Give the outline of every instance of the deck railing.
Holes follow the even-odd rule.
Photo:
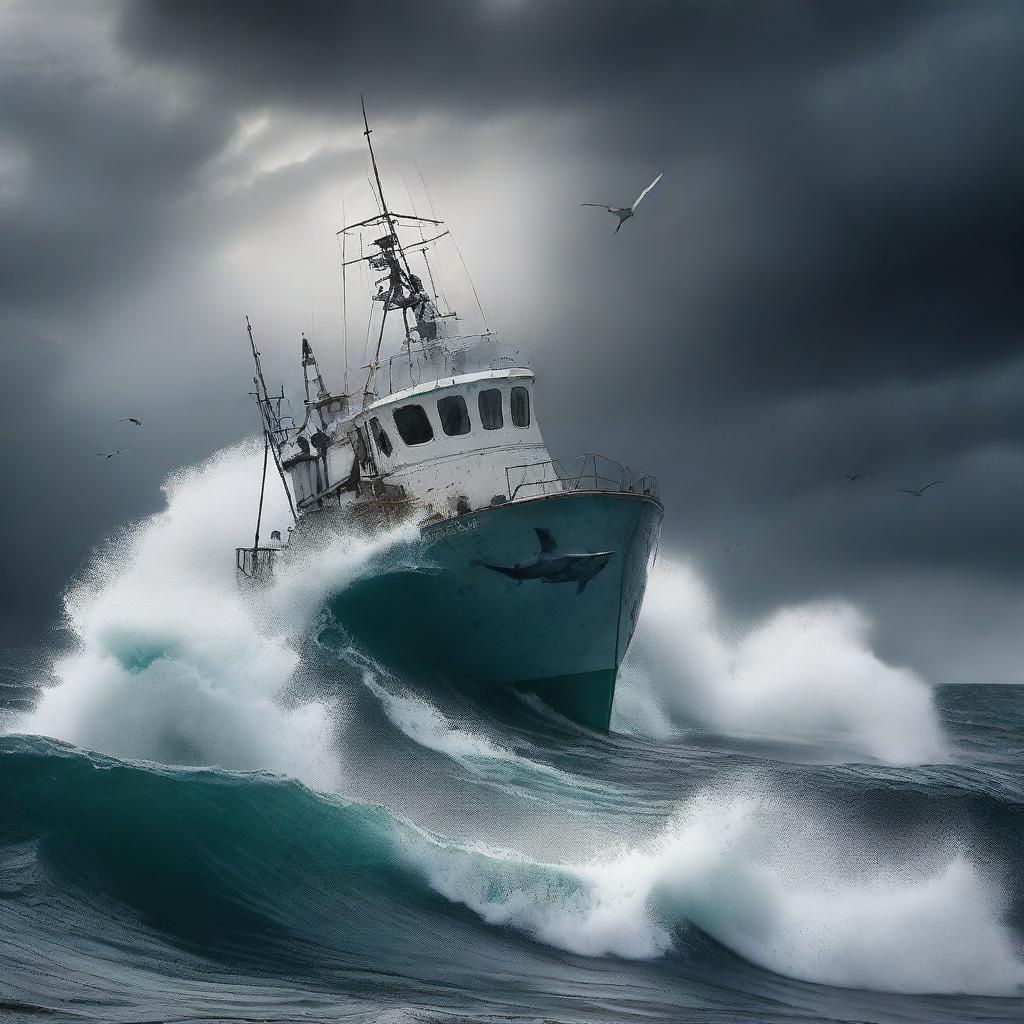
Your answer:
[[[577,491],[595,491],[644,495],[659,498],[660,494],[657,479],[653,475],[637,472],[610,459],[592,453],[565,459],[554,459],[506,468],[508,500]]]
[[[419,341],[391,357],[386,367],[382,366],[375,382],[378,395],[391,394],[438,379],[490,369],[510,368],[527,365],[518,350],[501,341],[494,332],[439,340],[426,351]]]
[[[238,573],[247,578],[254,581],[264,580],[272,576],[275,562],[282,549],[277,548],[255,547],[236,547],[236,568]]]

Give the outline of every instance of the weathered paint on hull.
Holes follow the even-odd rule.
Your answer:
[[[509,503],[424,527],[422,545],[411,568],[407,551],[388,561],[332,599],[332,613],[350,634],[390,661],[429,667],[476,684],[513,686],[534,693],[561,713],[593,729],[608,730],[617,671],[634,630],[664,512],[658,500],[643,495],[595,492],[570,492]],[[556,548],[543,554],[537,530],[546,531]],[[595,571],[595,561],[571,556],[612,552]]]

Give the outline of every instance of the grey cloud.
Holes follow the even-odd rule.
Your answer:
[[[982,613],[1024,583],[1016,531],[1024,438],[1019,267],[1024,230],[1024,124],[1015,111],[1024,87],[1024,13],[1013,3],[710,4],[512,3],[246,4],[176,2],[97,6],[109,24],[103,48],[83,48],[62,72],[29,58],[3,70],[0,151],[22,154],[23,167],[0,192],[0,304],[18,315],[0,331],[27,388],[37,366],[23,336],[52,334],[47,374],[64,397],[78,379],[105,393],[55,414],[54,430],[91,436],[124,386],[164,425],[158,452],[118,469],[118,487],[101,491],[94,470],[54,447],[62,485],[36,467],[30,487],[50,504],[66,485],[90,496],[75,521],[18,519],[32,554],[16,564],[27,610],[3,610],[15,633],[39,621],[69,572],[114,523],[157,506],[160,474],[251,429],[243,352],[233,349],[241,312],[255,313],[273,373],[289,371],[294,315],[307,298],[237,278],[214,257],[260,235],[254,227],[287,223],[311,196],[362,175],[357,99],[365,91],[390,172],[403,147],[394,125],[414,139],[437,196],[489,172],[472,210],[447,196],[463,222],[518,219],[536,240],[515,276],[525,294],[503,286],[509,254],[481,242],[476,268],[495,318],[532,353],[540,371],[545,432],[558,450],[597,449],[659,471],[668,497],[667,543],[694,553],[738,613],[757,615],[777,602],[841,593],[863,598],[883,622],[913,621],[902,649],[891,628],[892,650],[929,667],[929,579],[944,580],[931,633],[978,632]],[[263,143],[237,147],[240,129],[264,115],[276,130],[303,122],[324,144],[270,169],[256,167]],[[624,202],[660,169],[667,177],[620,236],[581,200]],[[526,169],[538,181],[523,210],[507,210],[506,194]],[[304,258],[284,245],[265,251],[268,279]],[[918,504],[892,490],[940,476],[947,482]],[[957,580],[980,612],[953,624]],[[1000,672],[1014,648],[1001,617]],[[873,474],[851,486],[842,474],[863,469]]]

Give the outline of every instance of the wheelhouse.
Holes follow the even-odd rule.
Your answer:
[[[440,515],[507,501],[507,468],[533,458],[546,458],[544,443],[534,412],[534,374],[526,368],[488,370],[446,378],[400,391],[371,404],[354,420],[381,476],[419,496]]]

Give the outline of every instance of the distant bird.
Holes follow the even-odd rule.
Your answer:
[[[663,171],[641,192],[630,208],[613,207],[604,204],[586,203],[580,203],[581,207],[595,207],[604,209],[619,218],[615,233],[619,231],[625,221],[633,217],[638,206],[647,193],[663,178]]]
[[[942,480],[935,480],[922,487],[919,489],[900,489],[895,493],[905,493],[917,497],[921,497],[925,491],[934,486],[943,482]]]
[[[97,453],[98,457],[103,457],[108,460],[124,452],[134,451],[134,448],[122,448],[110,453]]]
[[[845,478],[852,483],[856,482],[856,480],[865,476],[870,475],[870,472],[859,472],[852,474],[844,474]]]
[[[129,422],[139,427],[143,425],[141,419],[133,417],[128,417],[117,420],[117,423],[125,422]]]
[[[737,549],[742,546],[744,542],[740,541],[724,549],[725,553],[729,553]]]

